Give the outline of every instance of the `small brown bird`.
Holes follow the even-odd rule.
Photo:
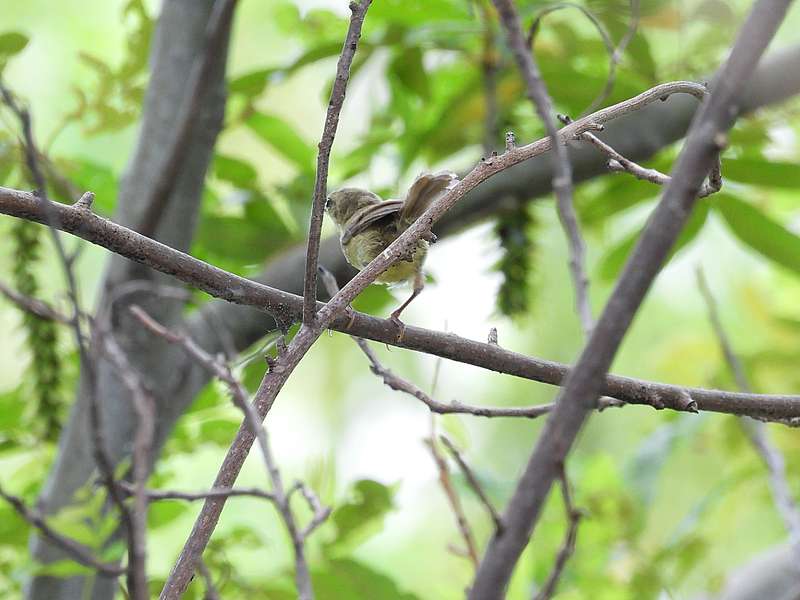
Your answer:
[[[383,201],[379,196],[367,190],[358,188],[343,188],[333,192],[328,196],[325,207],[340,231],[341,247],[348,262],[360,271],[389,246],[394,240],[414,223],[434,201],[458,182],[457,176],[451,172],[440,172],[434,174],[426,173],[417,177],[403,199]],[[424,288],[424,278],[422,269],[430,242],[436,240],[432,233],[418,241],[408,258],[401,259],[380,275],[375,282],[391,285],[413,282],[413,293],[390,317],[400,330],[401,340],[405,329],[399,318],[400,314]]]

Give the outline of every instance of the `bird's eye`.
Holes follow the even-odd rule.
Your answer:
[[[327,211],[328,210],[331,208],[332,204],[332,200],[330,196],[329,195],[326,199],[324,207]]]

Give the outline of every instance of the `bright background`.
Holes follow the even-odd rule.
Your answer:
[[[561,583],[559,598],[688,598],[720,589],[728,572],[786,537],[770,496],[765,471],[732,417],[712,414],[684,415],[627,406],[592,416],[568,464],[578,505],[586,510],[575,553]],[[421,598],[459,598],[473,577],[470,563],[447,549],[462,544],[424,439],[431,434],[431,416],[419,402],[385,388],[346,335],[321,337],[282,392],[266,423],[286,480],[306,479],[333,505],[352,500],[355,481],[374,480],[391,503],[336,558],[357,561],[370,570],[363,581],[378,581],[382,573],[400,589]],[[764,165],[726,182],[726,189],[786,232],[794,243],[773,256],[758,246],[760,220],[749,244],[713,209],[698,235],[664,269],[629,333],[612,370],[618,374],[694,386],[735,388],[718,350],[694,276],[701,265],[720,304],[722,319],[757,391],[791,393],[797,389],[798,271],[798,179],[779,175],[763,186],[772,165],[797,165],[797,102],[742,122],[728,156]],[[434,280],[404,315],[406,322],[482,340],[496,326],[501,345],[518,352],[569,363],[580,352],[581,336],[574,312],[564,238],[550,197],[531,206],[527,311],[514,319],[499,313],[496,298],[505,277],[494,267],[503,253],[492,223],[485,223],[435,244],[426,266]],[[6,30],[23,32],[31,42],[6,68],[3,79],[31,106],[37,135],[54,159],[78,161],[113,192],[138,135],[136,122],[90,134],[82,114],[62,128],[63,118],[77,106],[73,89],[95,90],[99,77],[79,54],[86,51],[108,65],[119,65],[127,57],[126,40],[139,24],[120,1],[0,2]],[[623,59],[614,100],[657,80],[699,78],[717,65],[743,15],[744,2],[647,1],[635,56]],[[229,72],[232,79],[264,68],[288,65],[314,45],[313,20],[320,20],[323,38],[340,39],[346,2],[242,2],[237,12]],[[286,582],[292,557],[273,508],[256,500],[232,499],[216,534],[212,565],[235,567],[223,597],[276,597],[263,590]],[[468,13],[464,2],[403,3],[375,0],[384,10],[368,17],[364,40],[373,41],[388,27],[404,28],[407,44],[420,39],[432,99],[402,98],[412,112],[434,110],[440,92],[458,81],[457,70],[478,68],[457,51],[436,46],[450,27],[455,41],[480,39],[480,21]],[[216,384],[181,422],[157,469],[158,486],[191,490],[209,487],[239,417]],[[384,363],[430,392],[438,369],[437,399],[489,405],[526,405],[552,401],[555,389],[402,350],[377,347]],[[457,443],[499,507],[507,500],[543,423],[448,416],[435,421]],[[615,194],[650,185],[614,175],[577,188],[575,201],[582,217],[590,206],[606,207],[604,216],[585,225],[594,311],[598,315],[610,290],[609,258],[644,222],[658,193],[652,188],[628,209],[618,210]],[[367,116],[390,111],[403,92],[392,74],[405,50],[387,44],[377,48],[350,86],[335,148],[331,186],[343,183],[338,163],[381,126]],[[269,81],[263,92],[250,99],[258,109],[281,118],[312,148],[319,139],[335,56]],[[567,89],[576,73],[605,73],[603,49],[594,31],[574,14],[563,12],[546,18],[536,47],[542,65],[558,63],[568,73],[548,82],[557,103],[580,113],[581,97]],[[283,188],[303,175],[296,163],[242,125],[224,131],[217,149],[255,167],[259,186],[288,217],[287,244],[303,236],[309,195],[292,196]],[[451,114],[471,126],[469,144],[422,151],[402,168],[402,150],[386,142],[349,182],[396,194],[423,168],[465,169],[480,156],[481,109]],[[18,431],[36,417],[30,405],[0,423],[2,484],[34,496],[57,449],[52,443],[36,443],[35,434],[3,437],[3,430]],[[29,392],[30,357],[20,313],[7,302],[0,304],[0,393],[9,406]],[[514,580],[510,598],[525,598],[548,574],[565,528],[559,495],[554,494]],[[154,578],[164,578],[200,507],[169,503],[154,507],[149,569]],[[0,543],[0,588],[13,593],[30,569],[23,528]],[[522,93],[502,102],[503,117],[525,141],[540,134]],[[91,305],[108,253],[88,246],[77,265],[83,294]],[[43,298],[61,302],[64,288],[52,253],[46,247],[35,269]],[[791,488],[797,493],[800,440],[793,429],[772,425],[770,437],[787,456]],[[481,548],[490,534],[490,522],[454,466],[452,473]],[[0,278],[9,282],[16,258],[11,239],[13,219],[0,219]],[[311,563],[323,573],[335,531],[326,525],[310,540]],[[239,480],[242,485],[266,485],[262,464],[253,454]],[[66,403],[76,370],[67,335],[59,336],[67,366],[62,384]],[[795,42],[800,13],[795,6],[773,47]],[[238,214],[223,198],[231,183],[209,183],[221,199],[205,217]],[[250,275],[259,263],[232,257],[223,266]],[[617,40],[628,18],[624,1],[617,17],[607,20]],[[200,239],[195,253],[213,262],[225,249],[206,247]],[[384,127],[402,137],[415,135],[408,122]],[[670,148],[653,163],[668,169],[677,148]],[[505,76],[513,93],[514,67],[506,53]],[[588,5],[607,17],[614,8],[596,0]],[[3,110],[0,126],[14,132],[13,117]],[[398,597],[391,587],[363,598]],[[158,3],[145,1],[147,15],[156,16]],[[653,71],[644,73],[644,41]],[[525,2],[522,13],[532,16],[536,5]],[[386,316],[392,307],[384,303],[375,313]]]

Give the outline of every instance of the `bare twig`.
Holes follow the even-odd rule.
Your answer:
[[[153,236],[164,213],[179,176],[202,105],[202,100],[208,87],[214,57],[218,55],[228,34],[237,0],[216,0],[211,10],[205,33],[204,47],[194,60],[186,82],[184,95],[177,113],[175,135],[170,138],[170,145],[166,152],[164,161],[152,186],[148,196],[143,202],[145,209],[138,231],[143,235],[149,237]]]
[[[201,559],[198,564],[198,570],[203,579],[205,587],[205,593],[204,600],[221,600],[221,597],[213,581],[213,578],[205,562]]]
[[[335,79],[332,89],[317,158],[317,167],[309,230],[305,272],[304,289],[303,323],[312,323],[316,315],[317,269],[325,201],[327,194],[327,180],[330,155],[338,124],[340,112],[344,101],[352,61],[355,54],[365,16],[372,0],[351,1],[350,7],[352,14],[342,50],[339,57]]]
[[[311,600],[313,596],[310,576],[304,550],[304,532],[299,529],[289,504],[289,496],[285,491],[281,475],[270,449],[266,430],[254,408],[248,401],[249,395],[242,384],[233,374],[228,366],[208,354],[185,334],[172,332],[147,314],[140,306],[132,305],[129,310],[147,329],[171,343],[179,344],[189,356],[226,384],[231,392],[235,405],[245,413],[245,422],[250,428],[251,432],[258,440],[265,466],[273,488],[274,503],[280,514],[290,536],[295,554],[295,573],[299,596],[303,600]],[[320,523],[329,515],[320,516],[321,509],[313,515]],[[227,499],[227,496],[221,495],[218,499]],[[318,522],[310,528],[317,527]]]
[[[549,600],[554,595],[556,588],[567,562],[574,553],[576,543],[578,526],[583,515],[580,510],[576,509],[572,500],[569,483],[566,473],[563,468],[559,477],[567,520],[567,532],[563,543],[557,555],[554,566],[543,587],[535,596],[533,600]]]
[[[131,513],[123,501],[115,483],[114,467],[106,448],[101,411],[95,388],[96,372],[94,361],[89,351],[81,326],[81,310],[77,284],[73,269],[72,260],[68,257],[59,233],[62,227],[57,206],[49,198],[46,180],[39,164],[39,153],[34,139],[32,120],[29,112],[17,102],[11,91],[0,82],[0,95],[3,101],[19,120],[22,131],[22,145],[27,166],[38,193],[34,196],[43,217],[42,223],[47,226],[66,280],[68,296],[72,307],[71,326],[81,361],[81,368],[85,370],[87,383],[88,415],[92,439],[92,449],[95,461],[112,502],[119,510],[122,523],[126,531],[129,548],[128,590],[134,600],[146,600],[147,594],[146,586],[142,585],[144,577],[144,565],[138,563],[134,550],[135,527]],[[76,202],[75,210],[82,214],[90,211],[93,194],[87,193]]]
[[[0,486],[0,496],[10,504],[19,515],[34,527],[53,544],[65,551],[71,558],[82,565],[94,569],[103,574],[112,577],[116,577],[124,574],[126,570],[116,565],[102,562],[95,557],[87,548],[78,542],[58,532],[49,525],[41,515],[27,507],[21,498],[6,492]]]
[[[439,451],[437,447],[435,439],[433,435],[429,438],[424,440],[430,451],[436,465],[440,484],[444,492],[455,518],[458,529],[464,541],[466,548],[466,556],[476,570],[479,562],[476,543],[470,525],[466,518],[459,498],[453,486],[450,478],[449,471],[446,461]]]
[[[617,172],[627,172],[638,179],[663,186],[670,182],[671,177],[654,169],[646,168],[626,158],[609,145],[589,131],[583,133],[577,138],[592,144],[608,157],[608,164],[609,170]],[[704,198],[717,192],[721,189],[722,183],[719,160],[718,159],[708,176],[708,181],[703,183],[697,197]],[[563,117],[565,123],[570,123],[569,117]]]
[[[767,468],[770,484],[775,505],[781,515],[790,538],[790,542],[796,553],[800,554],[800,513],[788,482],[784,458],[780,451],[770,442],[765,423],[746,417],[739,417],[740,424],[749,441]],[[696,272],[698,287],[707,307],[712,328],[719,344],[725,361],[732,373],[740,390],[744,392],[750,392],[751,388],[741,362],[736,354],[723,326],[715,300],[702,269],[698,267]]]
[[[132,525],[131,538],[129,542],[130,554],[129,560],[138,597],[145,598],[149,595],[147,588],[146,564],[148,499],[145,488],[149,471],[153,440],[155,429],[155,400],[145,387],[123,350],[109,332],[99,332],[98,336],[107,356],[114,365],[121,380],[130,393],[138,421],[134,438],[132,467],[134,488],[134,506],[130,512]]]
[[[30,313],[42,319],[54,321],[65,324],[71,323],[72,319],[71,317],[62,313],[49,304],[41,300],[24,295],[13,289],[0,281],[0,293],[22,310]]]
[[[450,440],[443,434],[438,437],[451,454],[459,466],[467,481],[489,514],[497,530],[502,530],[503,526],[501,517],[481,486],[472,470],[463,458],[460,452]]]
[[[297,482],[293,489],[299,490],[309,506],[312,512],[312,518],[309,522],[303,529],[301,533],[302,538],[305,539],[326,520],[332,511],[331,507],[327,507],[323,505],[318,497],[311,488],[302,482]],[[291,489],[286,496],[289,497],[291,494]]]
[[[553,146],[553,187],[557,200],[558,215],[568,239],[570,258],[569,263],[575,289],[576,307],[584,333],[588,335],[593,326],[593,321],[588,290],[589,284],[585,269],[585,245],[580,232],[576,214],[572,202],[572,172],[566,148],[560,141],[553,112],[553,105],[533,55],[526,45],[518,14],[511,0],[492,0],[496,8],[507,34],[508,42],[526,84],[527,94],[542,122]]]
[[[188,492],[172,490],[161,490],[145,489],[145,495],[149,502],[155,501],[170,500],[198,501],[218,497],[256,497],[275,502],[275,494],[255,488],[228,488],[222,489],[212,488],[212,489],[196,492]],[[135,490],[135,486],[121,480],[118,485],[126,494],[133,494]]]
[[[603,380],[629,326],[651,284],[688,219],[703,181],[717,160],[721,139],[738,116],[742,89],[748,81],[760,57],[782,20],[790,0],[757,0],[738,37],[727,60],[716,77],[711,96],[700,108],[674,170],[672,179],[650,219],[575,367],[559,396],[556,406],[539,437],[534,451],[503,515],[504,532],[493,534],[469,594],[470,599],[492,600],[503,596],[511,574],[534,529],[552,484],[603,386]]]

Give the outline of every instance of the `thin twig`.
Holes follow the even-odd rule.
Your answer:
[[[305,539],[328,518],[332,511],[331,507],[327,507],[322,504],[319,498],[312,489],[302,482],[297,482],[294,488],[300,491],[312,512],[312,518],[304,528],[301,533],[302,538]],[[291,495],[291,489],[287,496]]]
[[[275,494],[255,488],[228,488],[222,489],[212,488],[212,489],[196,492],[189,492],[173,490],[163,490],[145,489],[145,496],[149,502],[168,500],[174,500],[195,501],[204,500],[208,498],[231,497],[254,497],[276,502]],[[126,494],[133,494],[136,488],[127,482],[122,481],[117,484]]]
[[[603,381],[620,344],[644,298],[690,215],[702,183],[715,164],[725,135],[739,115],[741,95],[763,52],[783,19],[790,0],[756,0],[725,63],[716,76],[708,102],[704,102],[694,120],[687,139],[673,172],[673,179],[666,188],[593,331],[559,397],[503,515],[504,531],[491,538],[468,597],[472,600],[494,600],[502,597],[519,557],[527,545],[541,514],[544,503],[564,461],[603,387]]]
[[[790,542],[796,553],[800,554],[800,511],[794,498],[788,481],[784,457],[778,449],[770,442],[766,425],[759,421],[746,417],[739,417],[740,424],[749,441],[767,468],[773,500],[781,515],[790,538]],[[716,302],[702,269],[698,267],[696,273],[698,287],[707,307],[709,319],[726,363],[731,371],[740,390],[744,392],[750,392],[751,388],[743,366],[735,352],[722,323]]]
[[[479,562],[476,544],[473,533],[464,513],[459,497],[453,486],[451,481],[447,464],[438,449],[436,443],[435,439],[432,434],[431,437],[424,440],[430,451],[436,465],[440,484],[444,492],[453,513],[456,519],[457,526],[466,546],[466,555],[476,570]]]
[[[106,446],[100,406],[95,387],[96,381],[96,369],[81,327],[81,311],[77,282],[74,274],[72,260],[68,257],[59,233],[62,228],[56,204],[49,198],[46,180],[39,164],[39,154],[34,137],[32,120],[29,111],[18,103],[11,91],[0,82],[0,95],[3,101],[19,120],[22,131],[22,143],[26,164],[38,193],[35,197],[44,218],[42,222],[47,226],[66,280],[68,296],[73,310],[70,322],[81,361],[81,367],[86,374],[89,424],[92,435],[92,449],[96,465],[102,476],[112,502],[120,512],[121,521],[126,532],[129,547],[128,590],[134,600],[146,600],[147,595],[144,566],[138,562],[134,549],[135,527],[131,513],[123,501],[116,486],[114,468]],[[91,207],[94,194],[86,193],[76,203],[76,210],[83,212]]]
[[[137,417],[137,425],[133,443],[132,464],[134,491],[134,505],[131,511],[132,529],[132,537],[130,541],[130,568],[135,570],[133,577],[136,581],[136,590],[146,590],[147,586],[146,564],[147,548],[147,526],[148,504],[145,488],[149,472],[153,440],[155,432],[155,400],[145,387],[125,353],[113,337],[110,332],[103,332],[98,334],[106,354],[116,369],[118,375],[131,396],[135,413]],[[141,595],[147,597],[147,591]]]
[[[495,526],[495,530],[502,530],[503,526],[502,519],[494,506],[486,494],[474,473],[453,443],[443,434],[438,437],[451,454],[459,466],[467,481],[489,514]]]
[[[219,55],[224,40],[229,30],[237,0],[216,0],[211,10],[204,37],[204,46],[195,58],[187,77],[184,94],[176,118],[175,135],[170,138],[169,147],[164,154],[165,158],[151,187],[148,197],[143,200],[144,214],[137,230],[144,236],[152,237],[157,229],[179,177],[190,144],[191,136],[197,123],[204,96],[207,91],[214,58]]]
[[[59,311],[49,304],[41,300],[24,295],[8,286],[0,281],[0,293],[19,308],[42,319],[53,321],[64,324],[70,324],[72,320],[71,316],[66,315]]]
[[[204,560],[201,559],[198,564],[198,570],[204,582],[205,588],[205,593],[204,600],[221,600],[221,597],[213,581],[213,578]]]
[[[316,313],[317,272],[322,224],[324,215],[324,206],[327,194],[327,184],[329,161],[350,74],[350,69],[357,47],[366,13],[371,4],[372,0],[351,1],[350,8],[352,13],[348,30],[338,61],[336,75],[334,80],[319,148],[314,192],[311,212],[305,270],[304,289],[303,322],[308,324],[314,321]]]
[[[311,600],[313,596],[310,575],[304,551],[304,532],[299,529],[289,504],[289,499],[284,487],[281,475],[270,449],[267,433],[255,409],[248,401],[249,395],[242,384],[233,374],[228,366],[208,354],[187,335],[171,331],[159,323],[137,305],[132,305],[129,310],[147,329],[171,343],[178,344],[194,360],[213,374],[227,385],[230,391],[235,405],[244,412],[245,422],[258,440],[265,466],[272,485],[275,505],[286,527],[293,545],[295,556],[295,573],[299,596],[303,600]],[[321,522],[327,517],[328,513],[321,517],[315,510],[315,518],[319,517]],[[216,496],[225,500],[228,496]],[[317,522],[311,529],[317,527]]]
[[[567,532],[563,543],[557,555],[553,568],[541,590],[534,598],[534,600],[549,600],[553,596],[566,564],[573,554],[576,546],[577,532],[580,521],[583,516],[582,512],[574,506],[566,473],[563,466],[559,477],[564,506],[567,518]]]
[[[576,309],[585,335],[589,335],[593,325],[589,294],[589,282],[585,270],[585,245],[579,227],[572,200],[572,172],[566,147],[559,143],[559,137],[553,112],[553,104],[539,71],[535,58],[526,45],[518,14],[511,0],[492,0],[496,8],[507,34],[508,42],[526,85],[527,94],[542,122],[554,148],[552,157],[553,167],[553,187],[557,200],[558,215],[567,237],[570,257],[569,263],[575,289]]]
[[[578,139],[589,142],[599,149],[609,159],[608,164],[609,170],[617,172],[626,172],[638,179],[663,186],[671,182],[671,177],[655,169],[646,168],[626,158],[609,145],[592,133],[587,131],[579,135]],[[719,160],[709,174],[708,181],[704,182],[698,194],[698,198],[704,198],[717,192],[721,189],[722,183]],[[564,123],[570,123],[569,117],[563,117]]]
[[[116,565],[103,562],[96,558],[85,546],[53,529],[40,514],[27,507],[22,499],[6,492],[0,486],[0,496],[10,504],[18,514],[35,528],[54,545],[62,549],[74,560],[82,565],[94,569],[103,574],[112,577],[117,577],[125,573],[127,570]]]

